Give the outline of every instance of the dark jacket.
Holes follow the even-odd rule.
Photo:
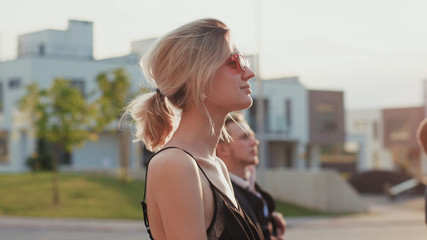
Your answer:
[[[268,226],[270,222],[273,227],[273,233],[275,233],[275,223],[272,214],[275,208],[275,203],[271,195],[266,192],[257,184],[255,184],[255,189],[260,193],[267,204],[269,213],[267,217],[264,216],[264,208],[263,201],[252,192],[239,186],[232,181],[232,184],[234,189],[235,195],[240,205],[246,213],[256,226],[260,228],[264,236],[264,239],[269,240],[270,238],[270,232]]]

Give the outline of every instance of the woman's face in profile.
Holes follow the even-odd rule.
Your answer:
[[[252,99],[250,95],[252,92],[248,81],[256,75],[247,65],[243,57],[237,50],[226,59],[224,59],[224,63],[217,71],[214,77],[212,90],[207,93],[206,103],[224,108],[228,112],[236,111],[246,109],[252,105]]]

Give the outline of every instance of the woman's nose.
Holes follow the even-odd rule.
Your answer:
[[[243,71],[243,78],[246,82],[247,81],[256,76],[256,75],[249,67],[247,68]]]

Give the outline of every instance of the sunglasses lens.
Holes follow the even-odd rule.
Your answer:
[[[237,58],[241,69],[244,70],[246,69],[246,64],[247,66],[246,60],[242,55],[238,55],[238,56]]]

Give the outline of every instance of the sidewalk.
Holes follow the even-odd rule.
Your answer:
[[[372,195],[362,196],[371,208],[365,213],[332,217],[286,217],[288,225],[286,240],[308,240],[361,239],[373,239],[377,240],[384,239],[390,240],[399,239],[406,239],[415,240],[427,239],[427,229],[424,220],[424,198],[411,196],[399,198],[393,201],[384,196]],[[102,220],[41,218],[19,217],[10,217],[0,216],[0,225],[1,239],[10,240],[87,240],[92,239],[115,240],[119,239],[134,240],[148,239],[143,220]]]
[[[126,220],[97,220],[75,219],[36,218],[22,217],[8,217],[0,216],[0,238],[6,240],[91,240],[95,239],[110,240],[121,240],[119,239],[134,240],[149,239],[142,220],[138,221]]]
[[[35,230],[40,229],[52,229],[68,231],[78,230],[79,231],[145,231],[145,227],[142,220],[137,221],[135,220],[111,220],[89,219],[75,219],[53,218],[42,218],[20,217],[10,217],[0,216],[0,229],[8,228],[31,229]]]
[[[289,222],[289,228],[286,234],[286,240],[339,240],[343,239],[348,240],[399,240],[403,239],[414,240],[423,240],[427,239],[427,229],[424,217],[424,198],[421,196],[404,196],[395,200],[391,200],[384,196],[374,195],[364,195],[363,198],[369,205],[369,211],[365,213],[327,218],[311,219],[307,221],[303,220],[299,222]]]

